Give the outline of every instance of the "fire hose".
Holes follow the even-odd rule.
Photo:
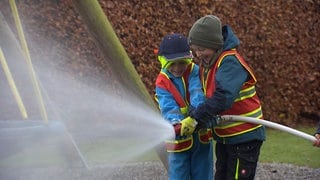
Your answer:
[[[292,134],[299,137],[303,138],[312,142],[315,142],[316,140],[317,139],[313,136],[298,130],[276,123],[266,120],[255,118],[241,116],[231,115],[224,115],[220,117],[221,122],[226,121],[238,121],[251,123],[264,125],[264,126],[268,127],[282,131]]]

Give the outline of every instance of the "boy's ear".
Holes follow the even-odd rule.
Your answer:
[[[159,49],[155,48],[153,51],[155,55],[158,55],[159,51]]]

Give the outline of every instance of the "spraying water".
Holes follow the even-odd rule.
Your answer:
[[[18,88],[29,113],[29,119],[21,121],[17,117],[17,110],[13,110],[15,106],[12,97],[4,95],[4,100],[1,104],[3,114],[0,125],[1,147],[7,146],[0,151],[1,177],[7,177],[6,168],[34,168],[67,165],[73,167],[85,166],[89,168],[98,164],[126,163],[138,160],[152,151],[158,145],[167,139],[172,138],[174,134],[172,126],[161,118],[160,113],[135,94],[126,86],[116,82],[116,79],[108,79],[98,78],[96,73],[94,77],[86,76],[78,77],[70,73],[69,69],[53,66],[47,62],[58,61],[50,56],[43,56],[39,53],[34,59],[36,63],[34,67],[44,97],[45,107],[48,112],[49,123],[42,121],[36,108],[36,100],[30,90],[30,81],[26,80],[26,68],[21,49],[18,48],[16,40],[5,39],[10,33],[3,28],[1,33],[7,34],[1,37],[12,45],[1,44],[5,55],[9,62],[9,67],[17,73],[16,79]],[[72,57],[74,54],[52,48],[51,53],[63,57]],[[33,49],[47,48],[46,44],[38,44],[34,47],[31,42],[29,46]],[[1,83],[5,82],[5,77],[0,73]],[[86,83],[92,80],[96,83]],[[19,77],[24,79],[19,81]]]
[[[172,137],[173,133],[172,126],[161,118],[159,112],[128,91],[125,93],[120,93],[107,86],[107,88],[103,91],[73,79],[66,73],[61,72],[52,74],[52,72],[57,70],[51,70],[46,67],[36,67],[42,89],[45,95],[49,117],[54,120],[59,122],[65,126],[65,131],[70,133],[76,143],[80,146],[79,150],[82,151],[89,164],[99,160],[98,163],[113,162],[129,162],[149,151],[164,140]],[[37,133],[42,127],[38,125],[35,125],[28,129]],[[17,134],[23,136],[18,130]],[[4,128],[2,133],[5,134]],[[122,90],[120,86],[118,90]]]
[[[140,155],[156,146],[173,135],[172,126],[163,120],[158,112],[133,94],[129,92],[119,94],[110,88],[103,91],[93,88],[70,79],[66,79],[67,76],[60,76],[64,74],[59,73],[57,77],[52,79],[56,79],[54,84],[49,80],[45,80],[49,85],[54,98],[49,101],[55,110],[61,117],[56,117],[59,119],[64,119],[64,122],[75,139],[84,142],[90,142],[91,144],[88,150],[93,151],[95,150],[94,146],[100,142],[105,143],[97,149],[109,151],[108,160],[117,162],[122,161],[131,161],[135,156]],[[45,74],[48,74],[47,69]]]

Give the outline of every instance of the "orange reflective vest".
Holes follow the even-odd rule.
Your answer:
[[[190,101],[190,95],[188,89],[188,80],[189,76],[193,69],[194,65],[194,63],[190,63],[187,68],[182,78],[183,83],[186,96],[186,98],[183,98],[181,94],[166,74],[162,72],[160,72],[156,81],[156,86],[157,86],[170,92],[179,106],[182,113],[186,116],[188,112],[188,108]],[[166,148],[168,152],[180,152],[185,151],[191,148],[193,144],[193,139],[192,135],[179,140],[167,140],[166,143]],[[201,129],[198,133],[198,137],[201,143],[208,143],[212,138],[212,130],[210,129]]]
[[[156,82],[156,86],[157,86],[170,92],[179,106],[181,111],[184,115],[186,115],[188,111],[188,108],[190,96],[188,89],[188,80],[189,76],[193,69],[194,65],[194,63],[190,63],[187,68],[182,78],[182,80],[184,85],[184,89],[186,96],[186,98],[182,97],[181,93],[178,90],[173,83],[169,78],[168,75],[161,71],[157,78]]]
[[[248,65],[236,50],[232,49],[224,52],[220,55],[215,63],[211,69],[207,72],[206,76],[206,80],[204,80],[204,68],[201,68],[200,73],[201,80],[203,85],[206,97],[209,98],[214,94],[215,88],[215,75],[217,70],[220,66],[225,57],[231,55],[236,57],[244,68],[249,72],[250,77],[248,81],[244,83],[240,91],[238,98],[234,102],[231,108],[221,113],[221,115],[238,115],[250,117],[258,118],[262,119],[263,117],[260,101],[256,93],[255,89],[255,85],[257,81],[251,69]],[[240,122],[233,122],[231,123],[224,124],[214,127],[214,133],[220,137],[228,137],[248,132],[262,126],[255,124]]]

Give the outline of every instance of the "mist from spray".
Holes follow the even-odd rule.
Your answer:
[[[98,164],[109,164],[133,162],[147,154],[164,141],[173,137],[174,133],[171,125],[162,118],[159,112],[134,94],[129,91],[125,91],[124,87],[117,87],[124,92],[120,93],[107,85],[104,90],[87,85],[81,81],[75,79],[67,73],[62,72],[56,73],[57,70],[43,66],[41,67],[35,67],[44,97],[46,105],[46,109],[49,117],[48,124],[40,120],[35,121],[25,120],[16,124],[9,121],[5,121],[11,125],[2,125],[0,132],[2,139],[7,139],[1,142],[11,142],[13,149],[7,149],[1,152],[2,157],[9,155],[11,157],[23,151],[33,155],[32,149],[49,149],[51,152],[56,150],[60,152],[59,147],[65,145],[70,148],[63,149],[71,152],[64,153],[62,162],[71,161],[75,167],[83,167],[88,166],[89,168]],[[31,163],[33,167],[39,167],[48,166],[46,161]],[[19,155],[19,161],[31,161],[30,159],[37,157],[28,157],[23,155]],[[43,158],[49,157],[51,154],[43,155]],[[22,166],[28,165],[28,163],[24,163]]]
[[[0,124],[1,142],[11,142],[7,149],[1,151],[1,161],[0,166],[4,167],[13,159],[19,159],[22,164],[28,166],[30,160],[33,167],[37,167],[48,166],[47,162],[43,161],[39,164],[33,162],[35,159],[33,149],[49,149],[52,151],[59,150],[60,146],[69,146],[61,151],[70,150],[70,152],[64,153],[63,161],[73,161],[77,159],[73,165],[78,167],[86,163],[90,167],[96,164],[123,163],[134,161],[149,153],[157,146],[166,140],[172,138],[174,134],[172,126],[161,117],[160,112],[143,100],[131,91],[131,87],[127,87],[118,83],[111,84],[115,79],[103,81],[98,78],[87,76],[78,77],[72,74],[65,68],[62,70],[52,65],[44,62],[56,61],[49,56],[47,57],[40,56],[33,59],[38,63],[33,63],[43,96],[45,104],[45,108],[48,114],[48,124],[40,119],[29,119],[22,123],[12,123],[8,126],[7,122]],[[28,95],[30,93],[23,93],[26,88],[32,86],[29,81],[23,81],[19,86],[22,93]],[[56,52],[53,48],[51,53],[69,57],[73,54],[61,54],[61,50]],[[31,101],[36,101],[36,97],[23,97],[24,100]],[[46,154],[40,159],[53,158]],[[24,65],[18,64],[19,68],[26,70]],[[93,79],[96,83],[86,83]],[[19,158],[13,158],[16,154]],[[15,162],[13,166],[19,166]],[[32,107],[33,110],[38,107]],[[62,141],[56,138],[64,139]]]
[[[173,137],[174,133],[172,127],[169,123],[162,119],[160,113],[133,93],[129,91],[122,86],[115,89],[107,85],[103,90],[88,85],[72,78],[66,73],[55,73],[50,75],[50,69],[44,67],[40,67],[38,72],[45,72],[38,75],[42,77],[41,83],[43,88],[47,93],[46,97],[49,104],[47,109],[51,109],[51,115],[54,119],[62,122],[66,125],[66,129],[80,146],[79,150],[83,152],[84,157],[87,157],[89,164],[95,161],[106,162],[129,162],[149,151],[164,141]]]
[[[97,165],[122,164],[143,160],[155,147],[174,136],[174,132],[172,126],[162,118],[159,112],[135,93],[134,87],[129,87],[118,82],[116,78],[117,74],[112,74],[109,79],[103,74],[85,73],[81,75],[72,73],[75,69],[68,69],[67,64],[74,64],[75,52],[68,51],[56,41],[45,38],[46,42],[36,42],[28,41],[28,46],[30,50],[34,69],[39,83],[48,117],[48,123],[41,118],[36,96],[29,75],[29,71],[21,49],[17,40],[10,29],[5,25],[1,30],[0,43],[28,113],[28,120],[19,119],[20,114],[10,90],[6,90],[1,96],[0,149],[0,179],[40,179],[51,176],[59,178],[56,167],[62,166],[62,170],[67,169],[82,168],[89,169]],[[79,71],[86,69],[86,72],[96,72],[96,67],[87,67],[81,63]],[[6,79],[0,72],[1,87],[9,89]],[[44,167],[50,170],[38,174],[33,170]],[[83,59],[76,62],[89,62],[89,59]],[[117,69],[113,72],[122,71]],[[50,52],[44,51],[50,49]]]

